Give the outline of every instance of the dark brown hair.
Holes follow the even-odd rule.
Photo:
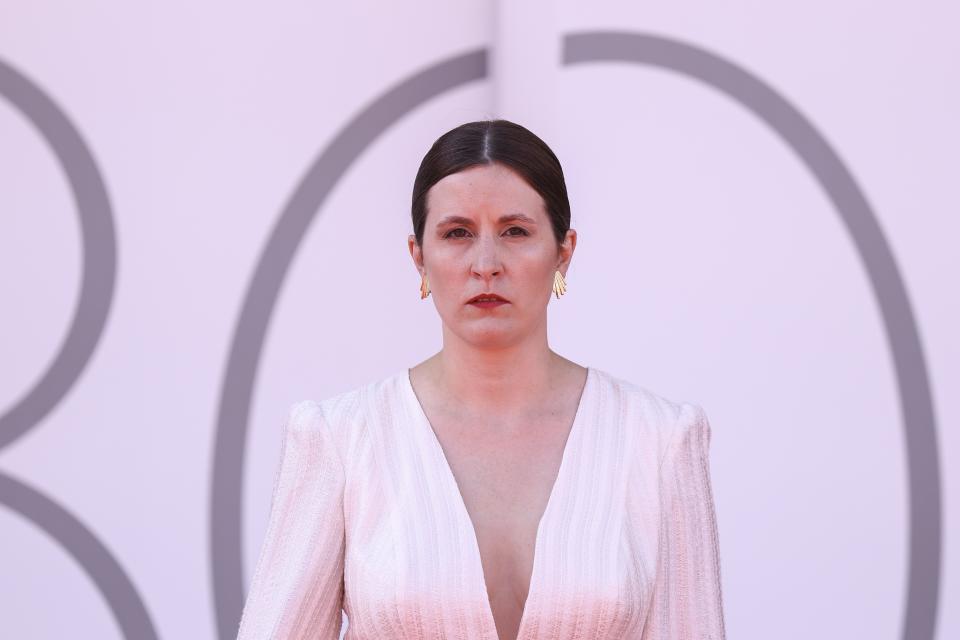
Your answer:
[[[560,162],[546,143],[525,127],[505,119],[495,119],[465,123],[449,131],[438,138],[425,155],[415,178],[412,197],[412,221],[417,244],[422,246],[427,210],[427,195],[430,188],[445,177],[476,165],[499,163],[507,166],[518,173],[543,199],[558,245],[562,242],[570,225],[570,205]]]

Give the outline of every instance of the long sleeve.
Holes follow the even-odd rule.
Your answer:
[[[661,510],[659,555],[654,589],[641,640],[724,640],[725,634],[721,585],[719,541],[709,468],[710,424],[702,408],[692,403],[682,403],[678,420],[660,465]]]
[[[293,404],[289,409],[283,430],[281,461],[275,477],[268,527],[246,600],[238,632],[238,640],[296,639],[303,638],[334,640],[339,639],[342,617],[345,531],[343,513],[344,469],[319,403],[307,400]]]

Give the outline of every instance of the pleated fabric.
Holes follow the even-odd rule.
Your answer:
[[[474,528],[445,455],[410,383],[408,368],[395,374],[321,401],[305,400],[292,404],[283,423],[281,462],[276,474],[268,527],[243,610],[238,639],[339,639],[346,613],[346,640],[421,639],[498,640]],[[594,367],[588,367],[587,379],[564,450],[558,474],[537,530],[531,583],[517,635],[518,640],[638,639],[643,640],[721,640],[725,638],[718,529],[709,468],[710,424],[701,405],[674,401]]]

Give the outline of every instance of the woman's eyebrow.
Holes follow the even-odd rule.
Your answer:
[[[500,217],[499,222],[520,221],[527,222],[532,224],[536,224],[536,221],[532,218],[521,212],[515,212],[517,213],[507,214]]]
[[[533,224],[537,224],[534,219],[521,212],[506,214],[500,217],[498,222],[502,223],[514,221],[521,221]],[[438,226],[448,224],[466,224],[468,225],[473,223],[473,219],[457,215],[451,215],[443,218],[437,223]]]

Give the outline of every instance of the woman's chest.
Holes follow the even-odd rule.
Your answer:
[[[474,531],[486,593],[499,638],[516,638],[531,585],[540,522],[556,485],[569,430],[562,423],[538,424],[503,434],[487,434],[476,440],[449,438],[441,423],[435,424],[443,450]]]
[[[595,631],[608,638],[629,637],[630,630],[640,630],[655,572],[657,541],[656,515],[644,512],[641,498],[654,490],[657,474],[636,470],[621,441],[582,439],[550,463],[550,456],[506,455],[498,460],[451,449],[446,463],[419,437],[396,438],[377,433],[350,471],[346,501],[345,607],[350,624],[347,638],[428,638],[454,636],[497,639],[497,621],[519,629],[519,638],[573,638]]]

